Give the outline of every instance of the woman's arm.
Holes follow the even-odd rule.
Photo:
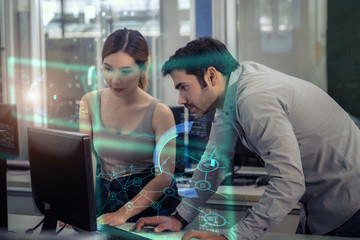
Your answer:
[[[104,214],[98,218],[98,224],[120,225],[126,222],[127,219],[143,211],[150,206],[152,202],[158,200],[163,194],[163,190],[167,187],[169,187],[172,181],[175,167],[176,145],[176,139],[174,138],[166,144],[161,152],[160,161],[163,171],[155,176],[150,182],[148,182],[140,192],[126,204],[117,211],[113,213]],[[174,118],[171,110],[165,105],[161,103],[158,103],[155,108],[152,121],[152,127],[155,133],[157,142],[166,131],[175,126]],[[126,207],[130,201],[133,206],[130,211]]]

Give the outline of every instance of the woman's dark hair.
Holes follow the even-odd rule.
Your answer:
[[[197,79],[202,87],[206,87],[208,85],[204,79],[204,74],[208,68],[212,66],[222,73],[222,74],[227,75],[236,70],[239,64],[232,56],[223,43],[218,40],[212,38],[208,36],[204,36],[190,42],[185,46],[177,50],[174,55],[171,56],[168,61],[166,61],[162,68],[162,72],[163,76],[169,74],[174,70],[185,70],[185,73],[195,75]]]
[[[107,38],[104,44],[102,51],[102,63],[106,57],[119,51],[129,54],[135,61],[137,65],[139,65],[141,71],[145,71],[145,65],[148,61],[149,57],[149,52],[147,43],[145,39],[141,33],[136,30],[133,30],[125,28],[123,29],[119,29],[111,33]],[[139,85],[140,89],[146,90],[148,83],[148,79],[145,73],[144,76],[140,78]]]

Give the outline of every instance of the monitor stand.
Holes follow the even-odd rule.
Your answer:
[[[1,157],[0,158],[0,229],[3,230],[8,230],[8,215],[7,196],[7,161]]]
[[[57,216],[54,210],[50,209],[48,209],[47,211],[46,209],[44,220],[44,224],[43,222],[41,233],[45,233],[49,234],[54,233],[54,234],[56,233],[57,223]]]

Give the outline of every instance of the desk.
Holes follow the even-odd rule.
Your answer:
[[[227,224],[220,228],[228,228],[235,224],[243,218],[249,208],[256,204],[265,190],[266,186],[262,186],[256,187],[255,185],[239,186],[232,186],[220,185],[215,195],[214,193],[207,202],[204,210],[209,212],[218,214],[226,218]],[[293,210],[278,224],[271,229],[270,232],[295,233],[299,220],[299,207],[295,206]],[[204,222],[200,215],[198,215],[198,221],[193,221],[190,225],[191,228],[197,229],[201,228],[205,230],[212,229],[212,227],[203,226],[199,226],[198,222]],[[188,185],[176,184],[180,188],[185,188],[189,187]]]
[[[43,218],[39,216],[18,215],[14,214],[9,214],[9,230],[16,233],[11,233],[8,239],[50,239],[48,235],[46,238],[39,237],[40,229],[37,229],[33,234],[29,235],[22,235],[27,229],[35,226]],[[350,238],[322,236],[289,234],[283,233],[268,232],[259,239],[260,240],[325,240],[359,240],[359,238]],[[58,240],[70,240],[76,239],[80,240],[84,239],[91,240],[104,240],[99,235],[89,234],[90,233],[80,234],[69,228],[65,228],[56,238]],[[180,239],[186,231],[186,229],[182,231],[178,232],[152,233],[152,229],[145,229],[139,234],[152,239],[161,240],[165,240]],[[134,224],[130,223],[127,223],[119,227],[123,229],[127,230]],[[19,238],[19,236],[23,236],[23,238]],[[16,236],[17,238],[13,237]]]
[[[209,199],[205,208],[211,211],[215,211],[222,216],[232,216],[226,219],[230,222],[223,228],[232,226],[243,217],[248,209],[258,201],[265,189],[265,186],[255,187],[255,185],[251,185],[247,186],[219,186],[217,193],[220,194],[215,194]],[[8,189],[8,201],[9,213],[25,215],[39,215],[39,212],[35,212],[34,204],[32,200],[30,180],[30,171],[23,171],[9,170],[7,175]],[[285,218],[280,224],[271,229],[271,232],[294,233],[298,222],[298,215],[296,212],[288,215]],[[200,227],[197,220],[194,220],[189,226],[195,229],[199,229]],[[187,184],[178,184],[178,187],[189,187]],[[201,217],[198,217],[199,222],[201,222]],[[207,230],[206,225],[203,229]]]
[[[33,216],[25,215],[9,214],[8,220],[9,222],[9,231],[12,231],[11,235],[15,235],[14,234],[31,238],[35,236],[39,236],[41,227],[35,230],[33,234],[25,235],[25,231],[30,228],[34,227],[39,222],[42,220],[42,216]],[[152,239],[167,240],[176,240],[180,239],[184,235],[185,231],[176,232],[154,233],[152,228],[147,228],[142,231],[139,235]],[[65,228],[60,234],[56,236],[56,239],[60,238],[65,240],[76,239],[102,240],[99,234],[87,233],[79,233],[75,231],[71,228]],[[118,227],[122,229],[129,230],[133,225],[133,223],[127,223]],[[52,239],[52,236],[47,236],[47,239],[50,238]],[[103,239],[106,240],[106,238]]]

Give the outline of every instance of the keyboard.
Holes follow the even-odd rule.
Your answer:
[[[110,237],[113,239],[122,240],[152,240],[150,239],[131,232],[112,226],[108,225],[98,225],[98,232]]]

